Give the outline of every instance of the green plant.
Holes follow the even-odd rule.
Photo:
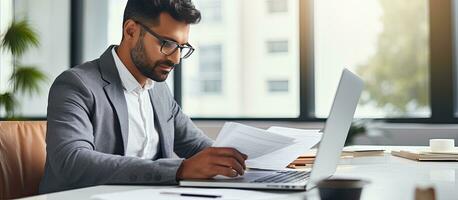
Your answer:
[[[430,56],[429,47],[429,21],[427,13],[428,7],[427,1],[413,1],[379,0],[383,15],[380,18],[383,28],[378,36],[375,52],[365,63],[357,66],[357,72],[365,80],[365,94],[361,96],[361,103],[364,105],[372,105],[383,110],[390,117],[397,117],[428,108],[430,101],[428,92],[430,87],[429,70],[429,60]]]
[[[13,71],[9,80],[8,90],[0,94],[0,109],[3,108],[7,118],[14,118],[16,114],[15,110],[19,105],[16,95],[22,94],[26,94],[30,96],[40,93],[40,84],[48,80],[46,75],[34,66],[28,65],[23,65],[20,63],[20,59],[25,52],[31,48],[39,46],[39,40],[38,35],[27,20],[13,21],[1,39],[1,49],[10,53],[13,58],[12,65]]]

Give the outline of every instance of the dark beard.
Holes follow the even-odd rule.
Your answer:
[[[174,68],[175,67],[174,63],[169,60],[166,60],[158,61],[153,65],[151,61],[147,58],[143,43],[142,36],[138,41],[134,48],[130,51],[130,55],[133,63],[140,72],[145,76],[157,82],[162,82],[166,80],[168,76],[169,72],[159,71],[157,70],[159,66],[163,65],[170,66]]]

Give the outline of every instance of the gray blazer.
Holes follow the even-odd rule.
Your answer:
[[[128,137],[128,113],[122,85],[111,51],[114,46],[110,46],[100,58],[83,64],[67,70],[57,77],[49,91],[46,144],[47,155],[45,167],[45,173],[40,185],[40,194],[103,184],[176,184],[176,172],[184,158],[188,158],[205,148],[211,146],[213,141],[203,134],[182,111],[173,98],[166,83],[156,83],[149,92],[154,110],[155,125],[159,134],[160,142],[159,155],[157,160],[147,160],[124,156]],[[174,151],[180,158],[174,156]]]

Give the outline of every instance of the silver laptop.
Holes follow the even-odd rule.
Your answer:
[[[187,187],[207,187],[230,188],[263,189],[300,190],[311,189],[318,180],[329,178],[333,175],[336,169],[346,137],[352,121],[354,113],[364,85],[362,80],[347,69],[344,68],[329,116],[326,122],[322,137],[313,167],[311,171],[296,171],[290,170],[278,171],[256,170],[247,170],[244,175],[236,178],[219,178],[209,179],[187,180],[180,181],[179,185]]]

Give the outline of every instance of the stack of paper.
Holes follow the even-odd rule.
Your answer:
[[[283,169],[300,155],[306,152],[320,141],[321,135],[318,130],[307,130],[278,127],[272,127],[267,130],[260,129],[233,122],[229,122],[224,125],[213,146],[218,147],[230,147],[234,148],[248,156],[248,160],[246,162],[247,167],[251,168],[277,170],[279,169]]]

